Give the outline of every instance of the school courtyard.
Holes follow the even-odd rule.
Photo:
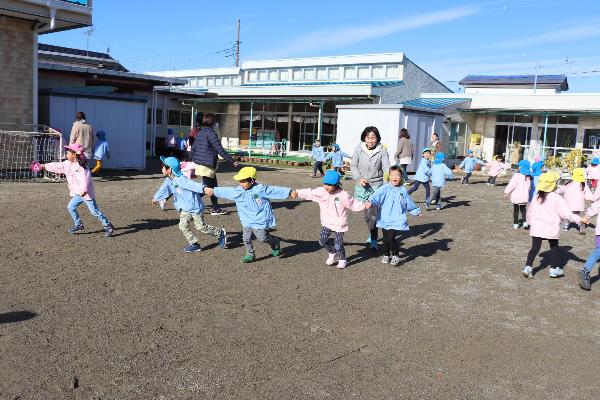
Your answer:
[[[319,215],[318,204],[293,200],[273,202],[277,221],[276,235],[282,238],[283,259],[272,259],[266,245],[255,243],[258,261],[244,266],[239,261],[243,253],[238,215],[206,216],[207,223],[222,224],[231,235],[230,249],[220,250],[210,237],[200,236],[203,252],[182,254],[185,241],[177,226],[179,219],[170,202],[166,213],[149,203],[163,179],[157,170],[129,176],[109,176],[95,180],[98,204],[116,227],[114,238],[103,238],[100,223],[80,207],[86,230],[73,237],[66,232],[71,222],[66,209],[68,194],[66,183],[8,184],[0,185],[0,218],[3,233],[0,248],[0,391],[1,399],[416,399],[597,399],[600,384],[596,376],[600,346],[600,283],[593,284],[591,293],[581,291],[575,274],[594,246],[593,227],[582,237],[573,230],[562,234],[560,243],[567,266],[564,279],[549,279],[544,258],[538,258],[535,279],[527,280],[520,274],[530,243],[528,232],[512,230],[512,205],[501,197],[506,178],[496,187],[485,186],[483,177],[473,177],[470,187],[451,181],[442,194],[447,207],[441,211],[424,211],[420,218],[411,218],[411,231],[401,238],[403,264],[397,268],[382,264],[378,256],[366,248],[367,229],[359,213],[352,213],[346,242],[349,268],[340,270],[325,265],[326,252],[318,247]],[[259,183],[305,188],[320,185],[305,169],[259,169]],[[232,169],[220,168],[220,185],[234,185]],[[422,203],[422,188],[412,198]]]

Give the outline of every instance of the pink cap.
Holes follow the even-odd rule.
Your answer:
[[[64,149],[70,150],[76,153],[77,154],[82,154],[84,150],[84,148],[81,144],[77,143],[73,143],[67,146],[63,146],[66,148]]]

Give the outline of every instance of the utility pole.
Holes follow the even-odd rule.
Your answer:
[[[539,60],[536,64],[535,69],[534,84],[533,91],[534,89],[533,93],[536,94],[537,89],[537,85],[539,70],[542,68],[539,62]]]
[[[235,66],[238,67],[239,67],[239,63],[240,43],[240,20],[238,17],[237,24],[237,36],[236,43],[235,62]]]

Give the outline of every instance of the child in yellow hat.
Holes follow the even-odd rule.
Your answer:
[[[569,220],[577,224],[582,222],[587,223],[587,218],[582,219],[571,211],[566,201],[559,195],[555,192],[559,175],[555,173],[548,172],[541,174],[536,188],[537,194],[531,202],[527,210],[527,221],[530,227],[530,235],[532,238],[532,246],[527,256],[526,265],[522,271],[524,277],[533,278],[533,272],[532,265],[536,257],[540,250],[542,241],[547,240],[551,248],[550,257],[551,267],[549,271],[549,276],[553,278],[564,276],[563,270],[560,260],[560,251],[558,247],[558,242],[560,234],[560,225],[561,219]]]
[[[556,191],[557,194],[562,195],[573,213],[578,215],[585,210],[585,200],[593,195],[585,183],[585,170],[582,168],[577,168],[572,171],[572,181],[566,185],[559,187]],[[561,223],[561,229],[567,231],[569,228],[569,221],[564,219]],[[580,223],[579,228],[579,233],[583,235],[585,234],[584,227]]]
[[[236,187],[215,187],[212,191],[209,187],[204,190],[209,197],[213,192],[216,197],[225,198],[235,202],[237,210],[243,229],[243,242],[247,252],[241,260],[244,263],[249,263],[255,260],[255,254],[252,242],[252,234],[261,242],[269,243],[273,256],[278,258],[281,254],[280,241],[269,233],[268,229],[275,226],[275,219],[270,201],[272,199],[285,199],[298,197],[296,192],[289,187],[268,186],[257,183],[257,170],[253,167],[244,167],[232,178],[240,184]]]

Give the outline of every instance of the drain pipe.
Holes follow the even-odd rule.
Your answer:
[[[55,29],[56,16],[56,12],[57,10],[55,1],[51,1],[49,0],[46,2],[46,6],[47,6],[49,10],[50,24],[50,29],[53,30]]]

